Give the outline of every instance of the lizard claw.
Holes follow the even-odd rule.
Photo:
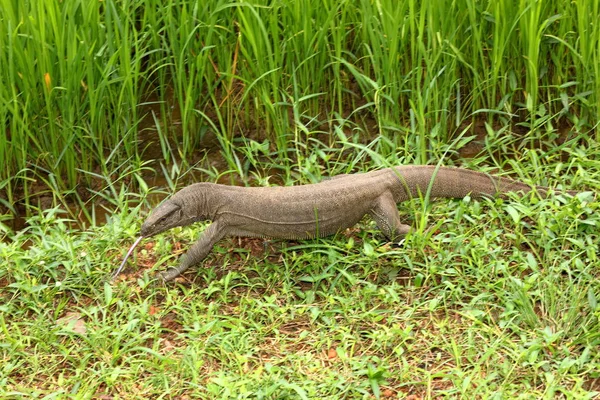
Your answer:
[[[399,240],[390,242],[392,248],[398,249],[403,247],[405,242],[405,238],[404,237],[400,239]]]

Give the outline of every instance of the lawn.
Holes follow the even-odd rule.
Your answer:
[[[137,232],[144,207],[124,208],[104,225],[74,232],[63,210],[51,209],[29,219],[27,230],[8,234],[10,241],[0,244],[2,299],[0,319],[3,358],[2,397],[20,396],[72,398],[406,398],[464,397],[469,398],[594,398],[600,390],[600,323],[598,253],[598,205],[590,192],[572,197],[558,193],[542,200],[536,195],[479,201],[467,199],[430,203],[414,200],[401,206],[417,230],[399,247],[382,241],[369,220],[332,238],[295,242],[229,239],[221,241],[203,266],[166,285],[155,279],[155,273],[177,263],[176,258],[193,242],[202,226],[179,228],[142,242],[134,261],[114,283],[108,280]],[[581,169],[556,171],[561,181],[581,184],[598,180]]]

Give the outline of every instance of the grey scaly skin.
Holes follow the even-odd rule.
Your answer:
[[[162,278],[166,281],[172,280],[191,266],[198,264],[206,257],[217,242],[227,236],[264,237],[286,239],[304,239],[327,236],[355,225],[367,214],[375,220],[379,228],[389,240],[398,240],[410,231],[410,226],[401,223],[396,204],[416,197],[425,195],[433,178],[429,194],[431,198],[462,198],[469,194],[475,198],[499,196],[509,192],[520,192],[525,193],[535,190],[543,196],[549,191],[547,187],[531,186],[524,183],[479,172],[459,168],[427,166],[401,166],[370,172],[339,176],[316,184],[282,187],[239,187],[208,183],[193,184],[179,191],[155,209],[141,226],[141,237],[150,237],[172,228],[207,220],[212,221],[200,238],[183,257],[179,266],[163,273]],[[568,191],[572,195],[578,192]]]

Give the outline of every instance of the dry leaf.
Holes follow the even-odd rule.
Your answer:
[[[338,355],[337,356],[337,352],[335,348],[330,348],[327,355],[330,360],[336,359]]]
[[[65,316],[57,320],[57,325],[62,326],[66,330],[75,333],[83,335],[87,334],[87,329],[84,321],[80,313],[76,312],[68,312]]]
[[[44,75],[44,79],[46,87],[49,91],[51,88],[51,78],[49,73],[45,73]]]

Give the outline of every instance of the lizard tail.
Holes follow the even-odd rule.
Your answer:
[[[477,198],[484,197],[501,197],[507,193],[512,192],[528,193],[534,190],[544,196],[551,190],[547,187],[532,185],[506,178],[495,176],[480,172],[460,168],[428,166],[400,166],[392,169],[394,173],[400,182],[399,190],[393,195],[401,201],[414,197],[424,196],[431,186],[430,197],[435,198],[464,198],[467,194]],[[577,191],[565,191],[573,196]]]

